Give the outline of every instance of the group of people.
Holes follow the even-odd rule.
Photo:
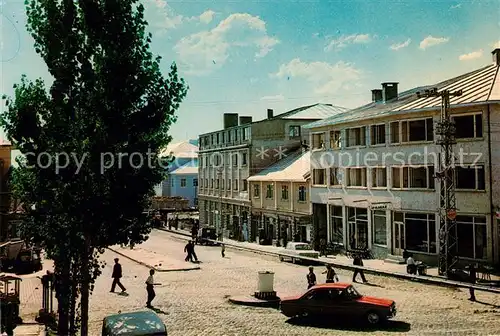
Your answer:
[[[185,245],[184,252],[187,253],[185,260],[186,262],[190,261],[191,262],[198,262],[198,260],[197,256],[195,252],[195,244],[193,240],[189,240],[187,244]]]
[[[334,283],[335,281],[339,282],[339,279],[331,264],[326,264],[326,270],[321,274],[326,274],[326,278],[325,283]],[[309,289],[317,284],[317,280],[316,275],[313,267],[309,267],[309,272],[307,275],[307,288]],[[364,273],[362,269],[355,268],[353,275],[352,282],[356,282],[357,275],[360,274],[363,284],[368,282],[365,277]],[[353,260],[353,265],[363,267],[363,262],[361,256],[356,255]]]

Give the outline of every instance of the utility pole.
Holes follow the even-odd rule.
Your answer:
[[[456,180],[455,179],[455,162],[454,145],[456,144],[455,131],[455,125],[450,116],[450,97],[462,96],[462,91],[451,92],[447,89],[440,92],[435,88],[422,93],[418,92],[418,98],[441,97],[441,117],[436,128],[436,144],[441,146],[439,170],[436,174],[436,178],[440,180],[440,219],[439,240],[440,244],[439,249],[439,275],[448,275],[449,272],[458,261],[457,250],[456,200],[455,189]]]

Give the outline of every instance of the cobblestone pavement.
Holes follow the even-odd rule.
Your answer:
[[[157,296],[153,304],[165,313],[160,315],[165,321],[170,335],[196,336],[200,335],[255,336],[268,335],[366,335],[366,331],[351,325],[333,328],[320,328],[289,323],[278,311],[271,309],[234,306],[227,302],[227,296],[251,294],[257,289],[257,271],[267,270],[275,272],[275,288],[280,296],[303,293],[307,267],[280,262],[275,258],[244,252],[226,251],[226,258],[221,258],[219,247],[205,247],[197,246],[196,251],[201,262],[201,270],[186,272],[156,273],[155,281],[164,284],[156,289]],[[489,335],[500,334],[500,306],[500,295],[476,292],[477,299],[484,303],[474,303],[467,301],[468,295],[466,291],[426,285],[384,277],[368,276],[372,286],[359,284],[355,287],[364,294],[395,299],[398,306],[398,315],[395,322],[370,333],[374,335]],[[108,251],[102,256],[109,262],[97,283],[91,302],[91,335],[100,335],[102,319],[107,315],[121,311],[131,311],[144,309],[146,295],[144,282],[148,273],[148,269],[124,258],[120,259],[124,272],[123,284],[127,287],[128,296],[109,293],[112,262],[117,255]],[[177,258],[182,257],[184,242],[166,232],[154,232],[147,245],[166,255],[171,255]],[[351,272],[339,270],[340,280],[349,282],[352,276]],[[317,266],[316,271],[319,281],[323,281],[322,269]]]

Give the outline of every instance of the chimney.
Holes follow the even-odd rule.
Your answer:
[[[238,114],[236,113],[224,113],[223,120],[223,125],[224,129],[230,128],[231,127],[238,126]]]
[[[372,91],[371,89],[372,95],[372,102],[379,102],[383,101],[383,94],[382,89],[373,89]]]
[[[496,48],[496,49],[492,51],[493,59],[493,61],[496,66],[500,66],[500,48]]]
[[[273,118],[273,109],[267,109],[267,118],[269,119]]]
[[[239,124],[240,126],[243,125],[252,123],[252,117],[250,116],[240,116],[239,119]]]
[[[382,83],[382,91],[383,101],[386,102],[397,98],[398,96],[398,83],[396,82],[384,82],[386,83]]]

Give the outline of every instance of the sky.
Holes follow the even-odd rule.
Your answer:
[[[178,111],[178,120],[170,130],[175,142],[196,138],[200,134],[222,129],[223,112],[234,112],[260,120],[266,117],[268,108],[274,109],[275,115],[301,106],[317,103],[328,103],[353,109],[371,100],[371,89],[380,88],[382,82],[399,82],[400,91],[423,85],[432,84],[476,69],[491,63],[491,51],[500,45],[500,1],[394,0],[343,0],[221,1],[187,0],[168,1],[160,0],[142,0],[153,38],[152,51],[162,57],[162,70],[166,75],[172,61],[177,63],[180,74],[189,86],[188,95]],[[50,77],[43,62],[33,49],[33,41],[25,29],[26,17],[22,0],[0,0],[0,93],[12,94],[12,87],[24,73],[31,79],[42,77],[50,84]]]

